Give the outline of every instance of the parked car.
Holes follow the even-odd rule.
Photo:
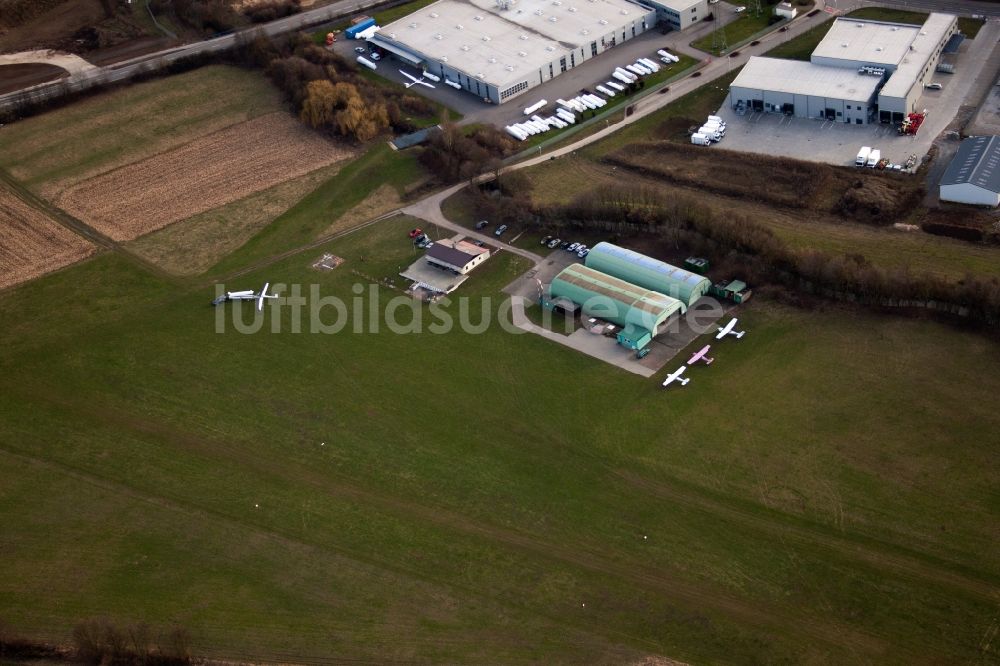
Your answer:
[[[739,6],[735,8],[734,13],[740,14],[746,11],[746,7],[744,6]]]
[[[552,236],[548,235],[546,235],[541,239],[540,244],[541,245],[547,245],[550,240],[551,240]]]
[[[557,247],[561,243],[561,239],[557,238],[555,238],[548,242],[548,248],[553,249]]]
[[[580,244],[575,242],[565,248],[567,251],[574,252],[579,248]]]
[[[479,247],[484,247],[485,245],[483,241],[482,241],[476,240],[478,241],[474,241],[474,244]]]
[[[926,88],[932,90],[942,90],[943,86],[939,83],[934,82],[936,83],[930,83],[925,85]]]
[[[366,49],[363,47],[359,46],[354,49],[355,53],[363,55],[364,53],[365,55]]]
[[[566,249],[570,244],[570,242],[569,241],[565,241],[559,244],[562,249]]]
[[[381,55],[377,52],[373,52],[370,54],[371,60],[375,61],[379,61],[381,59]]]
[[[494,232],[497,237],[501,236],[508,228],[508,226],[504,224],[497,228],[498,229]]]
[[[477,230],[481,230],[487,226],[488,226],[489,222],[486,220],[482,220],[478,222],[477,222],[475,226],[476,231]]]
[[[576,254],[580,258],[584,258],[588,255],[590,251],[589,248],[585,247]]]
[[[433,241],[429,241],[425,244],[424,249],[428,249],[432,247],[434,244],[434,242]]]
[[[409,233],[409,237],[411,238],[415,238],[419,236],[423,233],[421,229],[419,228],[413,228]]]

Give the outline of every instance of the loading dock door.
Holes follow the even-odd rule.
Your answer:
[[[750,108],[755,112],[762,112],[764,108],[763,100],[759,99],[750,100]]]
[[[824,117],[828,120],[836,120],[836,110],[832,108],[826,108],[824,113]]]

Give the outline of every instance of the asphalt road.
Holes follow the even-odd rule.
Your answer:
[[[74,72],[68,77],[55,82],[44,83],[24,90],[0,95],[0,109],[8,108],[25,99],[39,100],[61,95],[70,91],[80,91],[101,83],[105,84],[123,81],[151,66],[158,67],[190,56],[220,52],[232,48],[241,37],[261,33],[268,36],[274,36],[327,22],[335,18],[351,14],[384,4],[384,0],[340,0],[333,3],[238,32],[141,56],[90,70]]]

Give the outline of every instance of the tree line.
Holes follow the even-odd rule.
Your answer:
[[[535,206],[531,212],[529,224],[552,229],[599,230],[621,235],[655,234],[677,247],[718,260],[724,258],[740,266],[741,274],[754,284],[768,283],[848,301],[877,306],[927,308],[994,325],[1000,324],[1000,280],[969,275],[954,283],[930,274],[913,272],[906,268],[885,267],[874,264],[861,254],[838,255],[809,249],[792,248],[765,226],[744,215],[728,213],[724,215],[690,197],[669,195],[651,187],[615,184],[594,187],[567,204]]]
[[[190,638],[186,630],[179,627],[158,629],[144,623],[121,626],[106,618],[91,618],[77,624],[72,631],[72,647],[59,647],[39,641],[26,639],[16,634],[0,623],[0,662],[41,660],[47,662],[62,662],[119,666],[185,666],[191,663]]]

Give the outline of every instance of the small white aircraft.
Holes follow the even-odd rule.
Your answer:
[[[214,305],[218,305],[227,300],[257,300],[257,309],[262,311],[263,307],[264,299],[271,298],[279,298],[279,296],[272,294],[266,294],[270,284],[266,282],[263,288],[259,294],[251,290],[226,292],[225,296],[217,298],[213,302]]]
[[[707,365],[711,364],[715,359],[707,356],[707,354],[712,346],[707,345],[692,356],[688,361],[688,365],[692,365],[699,361],[703,362]]]
[[[418,78],[402,70],[398,70],[404,77],[408,78],[412,82],[404,84],[407,89],[412,86],[416,84],[420,84],[433,89],[435,86],[423,80],[425,78],[422,76]]]
[[[734,318],[724,327],[718,328],[718,333],[715,338],[719,340],[723,339],[726,335],[732,335],[739,339],[743,337],[746,331],[735,331],[734,329],[739,319]]]
[[[666,378],[662,385],[665,387],[677,380],[683,387],[690,381],[690,378],[681,378],[682,374],[686,371],[687,367],[682,365],[680,368]]]

